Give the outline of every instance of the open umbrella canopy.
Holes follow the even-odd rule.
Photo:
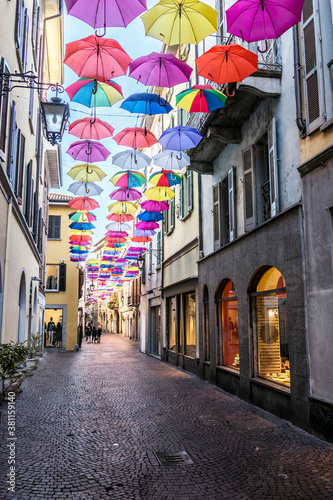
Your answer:
[[[95,226],[91,223],[81,223],[73,222],[68,226],[72,229],[83,230],[90,230],[95,228]]]
[[[179,93],[176,97],[176,103],[178,107],[182,108],[191,113],[194,112],[199,112],[210,113],[216,109],[223,108],[228,97],[220,91],[215,89],[209,85],[195,85]]]
[[[234,82],[239,82],[256,71],[258,70],[258,55],[244,48],[237,44],[231,44],[229,45],[215,45],[195,60],[198,74],[218,84]]]
[[[144,200],[141,204],[141,208],[148,211],[153,212],[157,212],[164,211],[169,209],[169,204],[165,201],[164,201]]]
[[[99,140],[108,137],[112,136],[114,132],[114,127],[104,121],[98,118],[92,119],[94,118],[85,117],[85,118],[77,120],[70,124],[69,127],[68,132],[73,135],[82,139]]]
[[[128,232],[124,231],[114,231],[110,230],[106,232],[106,237],[125,237],[125,239],[128,235]]]
[[[146,35],[162,40],[166,45],[187,44],[193,44],[197,45],[202,39],[212,34],[217,32],[217,11],[205,3],[195,0],[160,0],[156,5],[144,13],[141,17],[145,27]]]
[[[75,166],[70,169],[67,173],[73,180],[78,180],[87,183],[95,181],[101,181],[106,175],[98,166],[87,163],[81,164]]]
[[[111,213],[107,215],[107,219],[113,221],[117,222],[122,223],[129,221],[133,221],[134,219],[133,215],[129,214],[115,214]]]
[[[87,107],[109,107],[123,98],[122,90],[120,86],[111,80],[105,81],[101,81],[85,78],[80,78],[65,89],[71,101],[79,103]]]
[[[92,240],[92,237],[88,235],[71,235],[70,237],[70,241],[73,242],[77,242],[82,244],[82,242],[85,242],[90,244]]]
[[[248,42],[251,42],[279,37],[291,27],[301,21],[302,11],[304,0],[238,0],[226,11],[227,25],[227,31]]]
[[[131,188],[139,187],[143,185],[146,181],[146,180],[142,173],[130,171],[126,170],[128,171],[119,172],[113,176],[110,180],[116,187]]]
[[[189,149],[196,147],[202,138],[201,134],[193,127],[189,127],[178,125],[178,126],[171,128],[165,130],[162,134],[159,139],[160,144],[166,149],[181,151]]]
[[[167,186],[168,187],[176,185],[181,183],[182,177],[172,171],[168,170],[163,170],[165,171],[154,173],[152,174],[149,179],[149,183],[152,184],[157,187],[163,187]]]
[[[100,38],[92,35],[83,39],[71,42],[66,45],[66,49],[64,62],[80,76],[87,78],[95,79],[104,82],[116,76],[125,75],[131,59],[130,57],[116,40],[105,38]]]
[[[131,214],[136,212],[138,208],[136,204],[127,201],[123,202],[118,201],[108,206],[108,210],[113,213],[120,214]]]
[[[98,161],[106,161],[111,152],[107,148],[97,141],[86,140],[84,141],[79,141],[72,143],[66,152],[76,160],[92,163]]]
[[[92,213],[86,212],[76,212],[73,214],[68,216],[71,221],[80,222],[90,222],[96,220],[96,215],[95,217]]]
[[[166,114],[173,110],[172,106],[165,100],[158,95],[153,93],[139,93],[137,94],[133,94],[124,100],[120,107],[132,113],[136,113],[148,115],[162,114]]]
[[[148,86],[171,87],[189,81],[189,79],[193,70],[188,64],[179,60],[172,53],[162,53],[152,52],[151,54],[139,57],[130,63],[129,70],[129,76]]]
[[[152,241],[152,238],[148,236],[145,237],[141,236],[135,236],[131,238],[131,241],[139,243],[144,243]]]
[[[92,210],[98,208],[100,206],[98,202],[92,198],[86,197],[78,197],[74,199],[69,201],[68,204],[71,208],[79,210]]]
[[[112,222],[108,224],[107,223],[106,229],[110,230],[121,231],[128,231],[132,229],[131,225],[126,223],[122,223]]]
[[[135,201],[141,198],[143,194],[139,191],[135,189],[131,188],[119,188],[115,190],[108,196],[112,199],[114,199],[120,201]]]
[[[125,146],[133,148],[144,148],[149,147],[158,142],[156,138],[153,133],[148,130],[138,127],[127,127],[112,138],[120,145]]]
[[[89,247],[91,246],[91,242],[83,242],[85,241],[76,242],[72,240],[69,240],[70,245],[74,246],[83,247],[81,248],[85,247],[83,248]]]
[[[124,169],[128,170],[130,169],[139,170],[146,167],[150,165],[151,161],[151,158],[139,151],[130,149],[118,153],[112,157],[112,163],[117,166]]]
[[[73,16],[85,22],[95,29],[99,28],[114,27],[125,27],[134,19],[147,9],[146,0],[110,0],[102,2],[98,0],[65,0],[68,14]]]
[[[144,193],[146,197],[150,200],[159,201],[171,200],[175,195],[174,191],[168,187],[151,187]]]
[[[152,222],[146,221],[141,221],[135,225],[137,229],[146,230],[152,230],[157,229],[159,228],[159,224],[156,222],[150,221]]]
[[[161,167],[163,169],[173,170],[177,169],[181,169],[185,167],[190,164],[190,157],[182,152],[169,150],[165,150],[153,156],[154,165]]]
[[[83,230],[73,229],[70,232],[70,236],[73,235],[88,235],[93,234],[93,231],[84,229]]]
[[[81,196],[95,196],[100,195],[103,190],[102,188],[93,182],[88,182],[90,183],[79,181],[75,181],[69,185],[68,190],[69,191],[76,195]]]

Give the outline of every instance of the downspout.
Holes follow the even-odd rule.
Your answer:
[[[293,38],[294,60],[294,82],[296,105],[296,124],[300,131],[300,136],[303,140],[306,136],[306,122],[302,116],[302,103],[301,80],[300,72],[302,69],[300,62],[299,51],[300,47],[299,46],[298,29],[296,24],[293,28]]]
[[[7,301],[9,277],[10,248],[10,235],[11,231],[12,211],[13,204],[12,201],[12,196],[8,203],[7,221],[6,230],[6,245],[5,249],[4,272],[4,282],[3,293],[2,316],[0,337],[0,341],[3,342],[4,338],[3,337],[3,332],[5,332],[6,319],[7,313]]]

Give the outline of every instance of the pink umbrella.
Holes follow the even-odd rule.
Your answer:
[[[106,237],[124,238],[128,236],[128,232],[124,231],[107,231],[106,233]]]
[[[146,230],[153,230],[159,228],[159,224],[155,222],[153,222],[141,221],[135,225],[137,229]]]
[[[135,189],[131,188],[119,188],[115,190],[108,196],[112,199],[114,199],[120,201],[135,201],[142,197],[142,193],[139,191]]]
[[[129,76],[148,86],[171,87],[189,81],[193,69],[187,64],[179,60],[172,53],[162,53],[152,52],[151,54],[139,57],[130,63],[129,68]]]
[[[148,211],[153,212],[157,212],[164,211],[169,209],[169,205],[167,202],[163,201],[146,200],[141,203],[141,208]]]
[[[114,129],[110,124],[97,118],[94,119],[86,117],[85,118],[77,120],[70,124],[69,127],[68,132],[82,139],[95,139],[99,140],[113,135]]]
[[[158,142],[154,134],[148,130],[143,129],[138,127],[127,127],[120,132],[115,136],[113,138],[117,143],[119,145],[131,147],[135,149],[149,147]]]
[[[94,141],[87,140],[85,141],[79,141],[72,143],[66,152],[70,155],[76,160],[77,160],[89,163],[93,163],[99,161],[105,161],[110,154],[110,153],[101,143]]]

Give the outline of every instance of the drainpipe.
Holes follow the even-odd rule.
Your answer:
[[[7,295],[8,295],[9,272],[10,252],[10,236],[11,232],[12,210],[12,196],[8,203],[7,222],[6,229],[6,245],[5,249],[4,272],[4,282],[3,293],[2,316],[0,337],[0,341],[3,342],[4,338],[3,332],[5,332],[5,328],[7,312],[7,302],[9,302]]]
[[[302,116],[302,102],[301,83],[301,79],[300,72],[302,68],[300,63],[299,50],[299,46],[298,29],[296,24],[293,28],[293,38],[294,60],[294,81],[296,104],[296,124],[300,131],[300,136],[303,140],[306,136],[306,122]]]

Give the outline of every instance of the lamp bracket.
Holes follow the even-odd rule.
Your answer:
[[[14,72],[16,73],[9,73],[5,72],[0,74],[1,92],[1,97],[15,88],[27,88],[37,90],[50,90],[57,93],[63,93],[65,88],[61,85],[51,83],[43,82],[38,82],[38,75],[36,75],[31,71],[23,73]]]

